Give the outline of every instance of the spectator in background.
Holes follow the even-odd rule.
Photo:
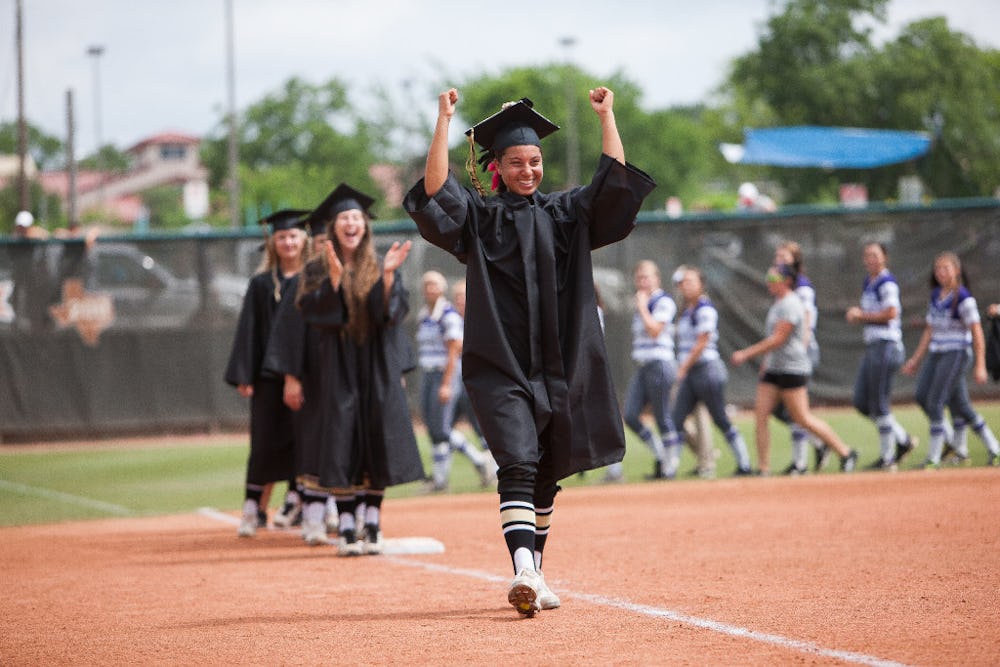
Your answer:
[[[263,364],[277,308],[283,298],[294,298],[288,289],[289,284],[303,267],[306,253],[306,234],[302,227],[306,211],[284,209],[262,219],[260,223],[271,228],[265,243],[265,253],[261,267],[251,279],[245,294],[225,375],[225,382],[236,387],[240,395],[250,400],[250,450],[247,464],[242,515],[237,534],[241,537],[253,537],[258,528],[266,527],[268,496],[274,482],[287,480],[293,471],[294,445],[292,414],[283,401],[283,383],[281,377],[264,373]]]
[[[15,217],[13,237],[16,242],[7,246],[7,251],[11,261],[13,283],[10,301],[14,314],[14,324],[18,329],[37,332],[45,330],[51,325],[48,309],[53,293],[45,245],[37,242],[49,238],[48,232],[34,224],[34,217],[29,211],[21,210]]]
[[[33,215],[30,211],[22,210],[17,213],[15,217],[15,224],[13,234],[14,238],[33,239],[41,240],[49,238],[50,235],[48,231],[34,224],[35,220]]]
[[[988,465],[1000,465],[1000,444],[986,422],[972,407],[968,393],[966,375],[971,366],[975,381],[981,385],[988,380],[985,359],[985,342],[976,300],[971,294],[958,257],[954,252],[942,252],[935,258],[931,280],[931,292],[924,330],[914,354],[903,364],[902,373],[913,376],[919,370],[915,397],[930,421],[930,436],[924,469],[935,469],[940,465],[946,440],[944,409],[947,405],[953,418],[960,417],[980,438],[988,450]],[[969,453],[958,445],[954,451],[959,457],[967,459]]]
[[[801,300],[794,292],[797,275],[792,265],[771,265],[765,277],[768,289],[775,299],[767,314],[765,338],[732,354],[732,363],[738,366],[757,356],[763,355],[755,402],[756,439],[760,474],[770,475],[770,437],[768,421],[778,402],[784,402],[793,420],[817,436],[840,455],[842,472],[854,472],[859,453],[845,444],[827,423],[814,416],[810,411],[807,389],[808,379],[812,366],[808,358],[805,309]]]
[[[744,182],[739,186],[737,207],[739,211],[752,212],[774,212],[777,207],[772,199],[758,190],[757,186],[749,182]]]
[[[891,395],[894,377],[905,357],[901,327],[902,309],[897,281],[887,267],[888,257],[886,248],[880,243],[873,242],[865,245],[862,252],[862,258],[867,274],[863,283],[860,306],[853,306],[846,311],[845,317],[848,324],[862,324],[865,349],[854,386],[854,406],[862,414],[874,421],[878,429],[880,449],[880,458],[872,465],[874,469],[895,470],[906,455],[917,447],[917,441],[897,421],[891,411]]]

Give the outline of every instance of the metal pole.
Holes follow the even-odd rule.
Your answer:
[[[230,220],[231,227],[237,230],[241,225],[240,185],[238,175],[238,137],[235,82],[234,35],[233,4],[232,0],[225,0],[226,22],[227,76],[228,110],[228,149],[227,153]]]
[[[16,27],[17,69],[17,98],[18,114],[17,137],[19,161],[18,176],[18,192],[19,210],[26,211],[30,209],[30,201],[26,168],[27,154],[27,134],[24,101],[23,7],[22,0],[17,0],[15,21]]]
[[[75,127],[73,93],[72,89],[68,89],[66,93],[67,132],[66,157],[69,178],[68,187],[68,205],[67,220],[69,229],[73,229],[78,222],[77,205],[77,168],[75,156]]]
[[[559,39],[559,44],[566,49],[566,57],[564,81],[566,92],[567,114],[566,126],[567,138],[567,187],[573,187],[579,185],[580,178],[579,165],[579,141],[577,125],[576,103],[571,72],[572,66],[570,49],[576,44],[576,39],[571,36],[565,36]]]

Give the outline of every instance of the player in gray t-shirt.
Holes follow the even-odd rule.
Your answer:
[[[809,409],[807,385],[812,366],[807,351],[808,324],[805,317],[805,309],[800,298],[793,292],[797,273],[792,265],[778,264],[770,267],[765,277],[768,289],[775,301],[768,312],[766,320],[766,338],[733,353],[732,363],[738,366],[755,357],[763,355],[760,379],[757,386],[755,405],[756,439],[760,474],[770,475],[770,445],[769,418],[779,400],[785,404],[794,421],[813,433],[841,456],[841,471],[850,472],[856,467],[858,452],[845,444],[827,423],[814,416]]]

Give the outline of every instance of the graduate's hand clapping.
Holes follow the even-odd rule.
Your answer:
[[[325,240],[325,253],[327,261],[329,278],[334,289],[339,289],[343,272],[343,265],[337,256],[331,240]]]
[[[412,246],[412,241],[407,241],[403,243],[394,242],[390,248],[386,253],[383,265],[383,273],[389,273],[393,272],[397,269],[404,263]]]

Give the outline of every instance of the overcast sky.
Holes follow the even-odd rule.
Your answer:
[[[521,11],[510,11],[520,4],[444,0],[234,0],[236,98],[238,107],[253,103],[294,75],[316,84],[337,77],[347,81],[353,91],[362,95],[371,81],[394,87],[411,80],[419,92],[443,74],[458,78],[513,66],[547,64],[566,59],[598,77],[621,71],[644,90],[643,107],[653,109],[702,101],[724,78],[728,61],[754,48],[774,0],[616,0],[534,0]],[[65,138],[66,90],[74,90],[78,158],[91,153],[96,143],[99,122],[102,141],[125,149],[149,135],[174,130],[202,136],[216,126],[226,110],[225,0],[24,0],[25,100],[27,118],[48,133]],[[882,39],[895,37],[902,26],[918,18],[945,15],[952,29],[967,33],[981,46],[1000,49],[1000,3],[995,0],[891,0],[888,25],[876,32]],[[16,52],[14,31],[16,0],[0,0],[0,122],[17,120]],[[426,100],[426,114],[436,111],[435,89]],[[93,44],[106,49],[98,59],[86,54]],[[566,48],[559,41],[571,36],[576,44]],[[529,95],[531,91],[511,91],[511,98]],[[99,78],[99,97],[95,97],[95,68]]]

